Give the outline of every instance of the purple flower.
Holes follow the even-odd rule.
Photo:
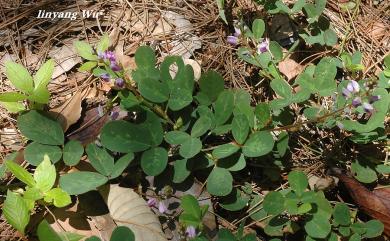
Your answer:
[[[189,226],[187,227],[185,232],[188,237],[191,238],[197,237],[196,236],[196,231],[195,227],[191,226]]]
[[[119,112],[117,111],[112,111],[110,115],[111,119],[112,120],[116,120],[118,118],[119,114]]]
[[[104,58],[109,60],[111,62],[115,62],[116,60],[116,58],[114,52],[110,51],[105,51],[105,55]]]
[[[364,104],[363,102],[363,107],[364,111],[368,113],[372,113],[374,109],[372,105],[366,102]]]
[[[157,199],[155,198],[150,198],[149,200],[148,198],[147,205],[150,207],[156,207],[157,203]]]
[[[230,45],[234,46],[238,45],[239,40],[238,37],[230,35],[230,36],[227,37],[227,41]]]
[[[161,201],[160,200],[158,207],[160,213],[164,213],[168,210],[164,203]]]
[[[104,59],[105,57],[105,53],[104,53],[100,51],[98,51],[97,55],[98,53],[98,59]]]
[[[381,97],[380,95],[374,95],[376,96],[371,96],[370,99],[369,103],[371,104],[379,100]]]
[[[120,88],[123,88],[125,83],[123,79],[121,78],[117,78],[115,81],[115,85]]]
[[[351,97],[351,93],[348,89],[344,88],[342,90],[342,94],[346,99],[347,97],[347,99]]]
[[[121,67],[115,62],[111,62],[110,64],[110,68],[114,71],[120,71],[121,69]]]
[[[352,93],[358,93],[360,91],[360,87],[358,83],[359,82],[357,82],[353,80],[352,80],[348,83],[347,88],[347,90],[351,92]]]
[[[257,45],[258,53],[264,53],[268,51],[269,51],[269,40],[270,39],[266,38],[264,40]]]
[[[110,81],[110,75],[107,73],[103,73],[105,74],[101,74],[100,77],[101,78],[105,81],[108,82]]]
[[[352,104],[355,108],[356,107],[360,106],[362,102],[361,103],[361,98],[360,97],[356,97],[352,100]]]

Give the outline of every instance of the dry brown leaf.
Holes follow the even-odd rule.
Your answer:
[[[379,189],[371,192],[368,189],[353,178],[350,177],[343,174],[335,174],[346,187],[351,196],[362,211],[371,216],[372,218],[380,220],[385,226],[384,232],[386,235],[390,235],[390,189],[388,188]]]
[[[71,97],[71,98],[61,105],[57,107],[50,110],[49,113],[51,113],[60,123],[65,133],[69,127],[80,119],[81,115],[82,108],[81,105],[82,101],[86,95],[89,91],[89,87],[83,91],[77,91],[76,94]]]
[[[385,36],[388,31],[388,27],[381,22],[379,21],[375,21],[372,25],[368,30],[369,32],[369,36],[377,41],[379,41],[380,42],[384,36]]]
[[[54,79],[59,76],[73,68],[76,65],[81,62],[81,58],[76,54],[76,52],[73,47],[71,47],[67,45],[63,45],[62,47],[58,48],[54,48],[50,51],[48,55],[55,60],[56,64],[54,70],[52,78]]]
[[[304,66],[301,65],[294,60],[289,58],[287,58],[280,62],[279,62],[278,66],[281,73],[285,75],[289,81],[294,78],[303,71],[304,67]]]
[[[130,228],[135,233],[135,240],[140,241],[167,241],[161,228],[161,225],[156,215],[151,210],[143,198],[142,198],[130,188],[125,188],[115,185],[109,185],[109,190],[105,190],[101,192],[105,199],[111,216],[117,224],[119,226],[125,226]]]

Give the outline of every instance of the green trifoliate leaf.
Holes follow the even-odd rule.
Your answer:
[[[110,179],[113,179],[121,175],[122,173],[128,166],[134,158],[134,154],[132,153],[128,153],[122,157],[118,160],[116,161],[112,171],[110,175]]]
[[[108,49],[109,45],[109,40],[110,40],[108,35],[106,32],[100,39],[100,40],[97,45],[96,48],[98,53],[100,52],[102,53]]]
[[[234,103],[234,97],[233,92],[229,90],[224,90],[218,97],[215,103],[214,109],[215,111],[215,122],[217,126],[220,125],[224,124],[230,117],[233,111]]]
[[[327,219],[322,217],[317,216],[313,216],[311,219],[306,222],[304,227],[308,235],[313,238],[326,238],[329,234],[331,230],[331,225]]]
[[[349,209],[347,205],[343,203],[337,203],[334,208],[333,215],[335,221],[339,224],[345,226],[349,225],[351,222],[351,218]]]
[[[194,124],[191,130],[191,136],[194,137],[199,137],[206,133],[211,127],[212,125],[212,120],[207,116],[201,116]]]
[[[189,169],[188,171],[187,162],[189,160],[185,159],[178,159],[180,160],[176,160],[174,164],[174,171],[173,182],[176,183],[182,183],[191,173]]]
[[[365,183],[371,183],[377,180],[377,175],[375,170],[373,166],[366,162],[361,160],[354,161],[351,165],[352,172],[355,174],[355,178],[359,181]]]
[[[242,148],[243,154],[248,157],[256,157],[264,155],[272,151],[274,144],[274,140],[270,132],[266,131],[259,131],[261,132],[256,132],[250,135],[249,139],[247,140]]]
[[[365,223],[366,233],[365,233],[362,235],[366,238],[372,238],[380,236],[384,230],[384,224],[381,222],[377,220],[371,220]]]
[[[336,61],[332,58],[326,57],[322,59],[321,59],[315,69],[314,76],[315,85],[317,90],[321,96],[328,96],[333,94],[337,89],[337,84],[335,79],[337,72]]]
[[[288,176],[288,179],[290,186],[295,193],[299,196],[301,196],[305,191],[308,185],[308,180],[305,173],[304,173],[300,171],[291,171]]]
[[[220,206],[226,210],[231,211],[237,211],[243,209],[248,203],[250,199],[249,195],[248,195],[243,192],[234,188],[232,192],[227,196],[223,198],[220,204]]]
[[[9,61],[8,60],[5,64],[5,70],[7,78],[8,78],[15,87],[25,93],[29,93],[31,94],[34,88],[33,87],[33,79],[25,67],[19,64]]]
[[[248,120],[246,116],[242,114],[234,116],[234,117],[232,121],[232,132],[233,136],[237,143],[242,144],[246,141],[250,128]]]
[[[50,190],[53,186],[55,182],[56,178],[56,171],[54,166],[51,162],[49,158],[49,156],[45,155],[43,160],[37,167],[34,173],[34,179],[36,183],[36,187],[45,193],[46,192]]]
[[[97,56],[98,55],[95,55],[93,50],[91,46],[87,43],[83,41],[76,41],[75,43],[74,41],[74,46],[78,54],[83,58],[88,60],[95,61],[98,59]]]
[[[79,70],[80,72],[89,71],[95,67],[97,66],[98,62],[94,61],[89,61],[84,63],[79,67],[78,71]]]
[[[104,149],[98,147],[94,144],[90,143],[86,148],[86,152],[90,161],[91,165],[100,173],[106,176],[110,175],[114,167],[114,158]]]
[[[38,225],[37,234],[40,241],[63,241],[61,238],[50,225],[46,220],[44,220]]]
[[[156,176],[163,172],[165,169],[167,165],[168,161],[168,154],[166,150],[164,148],[160,147],[155,147],[153,148],[148,150],[143,153],[141,159],[141,166],[144,172],[148,175],[152,176]]]
[[[24,100],[28,98],[26,95],[16,92],[5,92],[0,94],[0,102],[16,102]]]
[[[264,199],[263,206],[264,209],[268,214],[275,215],[282,213],[285,210],[284,203],[285,198],[284,197],[280,192],[271,191],[266,195]]]
[[[271,86],[275,93],[282,97],[286,99],[291,99],[292,95],[292,89],[290,85],[283,79],[273,79],[271,82]]]
[[[37,166],[44,160],[44,156],[47,154],[52,163],[56,163],[57,162],[61,159],[62,153],[61,149],[57,146],[44,145],[36,142],[32,142],[26,147],[24,152],[25,158],[29,163],[30,164],[34,166]]]
[[[179,131],[170,131],[165,134],[165,141],[172,145],[179,145],[191,138],[191,136],[185,132]]]
[[[55,63],[52,59],[50,59],[43,64],[37,72],[34,77],[34,90],[45,89],[46,89],[48,84],[50,81],[54,71],[54,67]]]
[[[29,139],[37,142],[42,144],[55,145],[62,145],[64,141],[64,134],[60,124],[57,122],[47,117],[41,113],[34,110],[28,112],[19,116],[18,119],[18,127],[22,134]]]
[[[136,241],[135,238],[135,236],[132,230],[125,226],[117,226],[112,233],[110,240],[111,241]]]
[[[226,169],[218,167],[214,167],[209,176],[207,180],[207,189],[210,194],[218,196],[225,196],[229,194],[232,190],[232,186],[233,178],[230,172]]]
[[[183,212],[187,214],[192,216],[200,221],[201,221],[202,216],[201,214],[201,210],[198,201],[194,196],[190,195],[183,195],[185,196],[181,197],[181,203],[180,205],[183,210]]]
[[[199,85],[201,92],[205,94],[210,100],[212,102],[214,102],[222,91],[224,90],[224,80],[222,76],[218,73],[212,70],[209,70],[201,75],[201,77],[199,80]]]
[[[54,205],[55,206],[59,208],[64,207],[70,204],[71,202],[71,198],[69,194],[60,188],[53,188],[45,194],[44,199],[45,202],[52,202]]]
[[[152,68],[156,65],[156,57],[154,52],[153,49],[148,46],[140,46],[135,53],[135,61],[137,65],[137,68],[147,69]]]
[[[63,151],[63,159],[65,164],[69,166],[74,166],[78,164],[84,152],[84,149],[82,145],[79,141],[73,140],[71,140],[65,144]]]
[[[25,202],[22,197],[18,194],[8,190],[6,199],[4,202],[2,210],[3,210],[3,214],[5,217],[8,223],[10,224],[16,229],[23,234],[24,234],[25,227],[26,227],[29,222],[30,218],[29,210]]]
[[[237,152],[240,148],[239,146],[233,143],[228,143],[219,146],[215,148],[212,152],[213,157],[220,159],[228,157],[232,155]]]
[[[180,155],[185,158],[191,158],[195,156],[195,155],[199,153],[202,147],[202,143],[199,138],[195,138],[191,137],[183,142],[179,150]]]
[[[108,178],[98,173],[95,172],[91,172],[81,171],[79,172],[74,172],[66,174],[60,177],[59,182],[60,187],[66,192],[70,195],[76,195],[88,192],[89,191],[94,190],[98,187],[104,184],[108,181]]]

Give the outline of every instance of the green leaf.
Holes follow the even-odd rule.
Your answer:
[[[282,213],[285,210],[284,203],[285,198],[283,196],[280,192],[272,191],[265,196],[263,203],[263,207],[264,209],[268,214],[275,215]]]
[[[191,130],[191,136],[194,137],[199,137],[206,133],[211,127],[212,125],[212,120],[207,116],[201,116],[194,124]]]
[[[225,196],[229,194],[232,190],[232,186],[233,178],[230,172],[226,169],[218,167],[214,167],[209,176],[207,180],[207,191],[211,194],[217,196]]]
[[[5,72],[7,77],[15,87],[25,93],[32,93],[33,89],[33,79],[32,77],[24,66],[10,61],[6,61],[5,64]]]
[[[349,241],[361,241],[362,240],[360,235],[356,233],[352,235],[349,239]]]
[[[93,172],[81,171],[79,172],[74,172],[66,174],[60,177],[59,182],[60,187],[66,192],[70,195],[76,195],[88,192],[89,191],[94,190],[98,187],[104,184],[108,181],[108,178],[98,173]]]
[[[236,241],[236,239],[230,230],[223,228],[218,231],[218,237],[217,241]]]
[[[95,55],[93,50],[91,46],[87,43],[83,41],[76,41],[75,43],[74,41],[74,46],[78,54],[83,58],[88,60],[95,61],[98,59],[97,56],[98,55]]]
[[[78,164],[84,152],[84,149],[82,145],[79,141],[75,140],[71,140],[65,144],[63,151],[63,159],[65,164],[69,166],[74,166]]]
[[[112,233],[110,240],[111,241],[135,241],[135,236],[133,232],[127,227],[123,226],[117,226]]]
[[[351,221],[351,217],[350,212],[348,206],[344,203],[337,203],[334,208],[333,215],[335,221],[339,224],[345,226],[350,225]]]
[[[71,203],[71,198],[69,194],[60,188],[53,188],[45,194],[44,199],[45,202],[53,202],[54,205],[59,208],[65,207]]]
[[[277,94],[282,97],[286,99],[291,99],[292,97],[292,90],[290,85],[283,79],[273,79],[271,82],[271,87],[275,92]]]
[[[187,159],[179,159],[174,162],[174,171],[173,182],[176,183],[182,183],[190,174],[191,173],[189,169],[188,171],[187,164]]]
[[[270,52],[271,52],[274,59],[277,62],[281,61],[283,58],[283,50],[281,46],[280,46],[278,42],[274,41],[270,41],[269,46]],[[275,76],[279,76],[279,73],[278,75]]]
[[[14,176],[21,181],[26,184],[30,187],[32,187],[36,185],[35,181],[33,177],[29,172],[19,165],[15,163],[12,161],[7,160],[5,163],[9,171],[11,171]]]
[[[365,223],[366,233],[365,233],[362,235],[366,238],[372,238],[380,236],[384,230],[384,224],[381,222],[377,220],[371,220]]]
[[[313,238],[326,238],[329,234],[331,230],[331,225],[327,219],[321,217],[313,216],[310,220],[305,223],[304,227],[307,233],[307,234]]]
[[[225,0],[217,0],[217,4],[219,12],[219,15],[222,20],[227,24],[228,24],[225,14],[224,6]]]
[[[301,171],[291,171],[288,175],[288,179],[290,186],[295,193],[299,196],[301,196],[305,191],[308,185],[308,180],[305,173]]]
[[[97,51],[98,52],[102,52],[102,53],[108,49],[109,47],[109,40],[110,42],[109,36],[106,32],[100,39],[100,40],[97,45],[96,47]]]
[[[238,115],[235,115],[232,121],[232,134],[234,138],[237,143],[242,144],[246,141],[250,128],[248,120],[246,116],[242,114]]]
[[[232,91],[226,90],[225,89],[218,97],[215,103],[214,109],[215,111],[215,119],[216,125],[221,125],[225,123],[228,120],[231,115],[233,111],[234,103],[234,96]]]
[[[165,141],[172,145],[179,145],[188,140],[192,137],[191,136],[185,132],[179,131],[170,131],[165,134]]]
[[[30,220],[30,216],[28,207],[23,199],[20,195],[9,190],[7,190],[7,196],[2,208],[4,217],[6,218],[7,222],[24,235],[25,226],[26,227]]]
[[[84,238],[84,236],[76,233],[66,232],[61,232],[63,233],[58,233],[58,234],[61,238],[62,241],[78,241]]]
[[[338,38],[336,33],[331,29],[328,29],[324,31],[324,36],[325,44],[328,46],[335,46],[337,44]]]
[[[86,148],[86,152],[88,156],[89,160],[91,164],[95,169],[96,170],[103,175],[108,176],[110,175],[114,167],[114,158],[104,149],[97,147],[97,145],[93,143],[90,143]]]
[[[202,218],[200,207],[198,201],[194,196],[190,195],[185,195],[181,197],[181,203],[180,205],[184,212],[185,213],[192,216],[201,222],[201,218]]]
[[[137,68],[141,68],[145,69],[154,68],[154,67],[156,64],[156,57],[154,52],[153,49],[148,46],[142,46],[138,48],[135,53],[135,61],[137,65]]]
[[[43,160],[37,167],[34,173],[34,179],[36,183],[35,187],[39,189],[44,193],[50,190],[53,186],[55,182],[56,178],[56,171],[54,166],[47,155],[45,155]]]
[[[44,145],[36,142],[31,142],[25,149],[24,154],[25,158],[29,163],[30,164],[34,166],[38,166],[44,159],[44,155],[48,155],[49,159],[54,163],[58,162],[61,159],[62,153],[61,149],[57,146]]]
[[[366,233],[367,230],[366,225],[365,223],[353,223],[351,226],[351,228],[353,232],[358,234],[362,234]]]
[[[205,94],[210,100],[210,101],[214,102],[222,91],[224,90],[224,80],[222,76],[219,73],[212,70],[209,70],[201,75],[201,77],[199,80],[199,85],[201,92]]]
[[[200,152],[202,147],[202,143],[199,138],[195,138],[191,137],[183,142],[179,150],[179,154],[183,157],[188,159],[193,157]]]
[[[53,120],[34,110],[28,112],[19,116],[18,119],[18,127],[22,134],[29,139],[37,142],[42,144],[55,145],[62,145],[64,142],[64,134],[61,125],[57,122]]]
[[[256,157],[264,155],[272,151],[274,144],[274,140],[270,132],[266,131],[259,131],[261,132],[256,132],[250,135],[248,140],[247,140],[242,148],[242,151],[245,156],[250,157]]]
[[[239,171],[245,168],[246,166],[246,161],[244,155],[239,153],[235,153],[237,154],[230,155],[229,157],[223,158],[218,160],[218,166],[229,170],[230,171]]]
[[[144,78],[138,83],[138,87],[140,92],[142,96],[151,101],[157,103],[162,103],[167,101],[168,100],[170,91],[166,82],[161,82],[157,80],[155,80],[151,78]]]
[[[279,156],[282,157],[284,156],[286,152],[289,147],[289,136],[287,132],[283,132],[278,136],[278,140],[276,145]]]
[[[60,234],[57,234],[47,221],[44,218],[44,221],[43,219],[39,225],[38,224],[37,234],[40,241],[63,241],[59,235]]]
[[[86,239],[85,241],[101,241],[101,239],[95,236],[93,236],[91,237]]]
[[[346,226],[339,226],[338,230],[340,234],[344,237],[349,237],[351,234],[351,230],[349,226],[345,227]]]
[[[388,55],[384,58],[384,64],[386,67],[386,68],[390,69],[390,54]]]
[[[262,128],[266,126],[270,123],[271,123],[272,119],[270,111],[270,107],[268,103],[263,102],[256,105],[254,113],[257,121],[258,128]]]
[[[148,150],[143,153],[141,159],[141,166],[144,172],[148,175],[152,176],[156,176],[162,173],[165,169],[167,165],[168,161],[168,154],[166,150],[164,148],[160,147],[155,147],[153,148]]]
[[[44,63],[37,72],[34,77],[34,91],[44,89],[46,89],[48,84],[50,81],[52,77],[54,70],[55,62],[51,59],[50,59]]]
[[[29,96],[28,95],[28,99],[34,102],[40,103],[41,104],[45,104],[49,102],[50,96],[50,92],[45,88],[41,88],[37,89],[34,89],[33,93]]]
[[[16,92],[5,92],[0,94],[0,102],[16,102],[24,100],[28,98],[26,95]]]
[[[365,183],[371,183],[377,180],[377,175],[374,169],[368,163],[364,162],[361,163],[361,160],[354,161],[351,165],[352,172],[355,174],[355,178],[359,181]]]
[[[213,150],[212,153],[213,157],[217,158],[218,159],[225,158],[230,156],[237,152],[240,148],[240,147],[235,144],[231,143],[225,143],[227,144],[220,145]]]
[[[94,61],[89,61],[84,63],[79,67],[78,71],[79,70],[80,72],[89,71],[95,67],[97,66],[98,62]]]
[[[234,188],[232,192],[227,196],[222,199],[220,205],[223,209],[230,211],[237,211],[243,209],[248,203],[250,199],[249,195],[245,194],[245,193],[240,191],[235,188]]]
[[[265,22],[261,19],[255,19],[252,25],[252,30],[254,38],[258,41],[263,36],[265,29]]]
[[[337,72],[336,62],[333,58],[327,57],[321,59],[317,66],[316,66],[314,74],[315,84],[317,90],[321,96],[328,96],[333,94],[337,89],[337,84],[335,79]]]
[[[134,154],[132,153],[128,153],[122,157],[118,160],[116,162],[112,171],[110,175],[110,179],[113,179],[121,175],[122,173],[128,166],[134,158]]]
[[[8,112],[12,113],[16,113],[21,112],[25,110],[25,106],[21,103],[13,102],[0,102],[0,105],[4,107]]]

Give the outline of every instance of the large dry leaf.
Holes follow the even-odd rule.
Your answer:
[[[81,58],[76,54],[76,52],[73,47],[71,47],[67,45],[63,45],[62,47],[58,48],[54,48],[49,52],[49,56],[54,59],[56,63],[53,74],[52,78],[54,79],[73,68],[76,65],[81,62]]]
[[[130,228],[135,233],[135,240],[140,241],[167,241],[161,228],[161,225],[156,215],[151,210],[143,198],[142,198],[130,188],[119,187],[119,185],[110,185],[106,200],[109,211],[112,217],[118,226],[125,226]]]
[[[369,215],[373,218],[380,220],[384,224],[385,228],[384,232],[386,235],[390,235],[390,189],[386,188],[378,189],[371,192],[365,187],[353,178],[347,176],[343,174],[335,174],[346,187],[351,196],[362,211]]]
[[[294,78],[303,71],[304,67],[305,66],[301,65],[294,60],[289,58],[287,58],[278,63],[278,65],[280,72],[286,76],[288,80],[290,80]]]

